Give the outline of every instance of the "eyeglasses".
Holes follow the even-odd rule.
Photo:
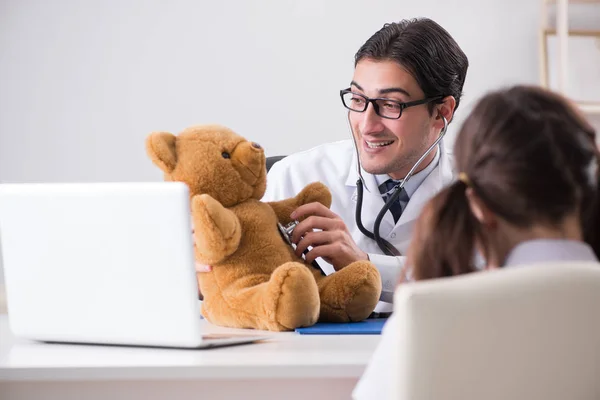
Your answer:
[[[404,109],[410,107],[428,103],[443,98],[441,95],[427,98],[410,102],[401,102],[390,99],[382,98],[369,98],[361,94],[353,92],[349,89],[340,90],[340,95],[344,106],[351,111],[360,112],[366,111],[369,103],[372,103],[376,114],[383,118],[390,119],[399,119],[401,116]]]

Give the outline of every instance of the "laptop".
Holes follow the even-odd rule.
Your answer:
[[[203,329],[195,270],[188,187],[180,182],[137,182],[133,183],[22,183],[0,184],[0,233],[10,329],[16,337],[46,342],[77,343],[185,348],[204,348],[249,343],[269,338],[265,335],[238,333],[223,335],[208,334]]]

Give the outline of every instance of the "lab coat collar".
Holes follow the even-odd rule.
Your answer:
[[[453,181],[454,174],[451,156],[446,153],[444,139],[439,142],[439,149],[440,153],[439,164],[421,184],[411,197],[398,222],[399,225],[409,222],[417,218],[424,204],[445,186]],[[360,167],[364,182],[362,214],[364,226],[370,229],[373,227],[377,213],[367,211],[370,210],[380,210],[384,203],[379,191],[375,176],[365,171]],[[349,170],[346,181],[346,186],[351,187],[356,187],[359,176],[357,169],[358,162],[356,153],[354,151],[350,170]],[[393,229],[394,222],[390,212],[388,212],[382,221],[381,225],[382,231]],[[355,189],[353,196],[356,200],[357,194]]]
[[[444,140],[442,139],[439,144],[440,157],[439,161],[439,165],[430,175],[436,174],[436,169],[438,174],[437,178],[444,184],[452,181],[454,175],[453,170],[452,161],[450,155],[446,153]],[[350,165],[351,166],[346,179],[346,186],[352,187],[356,187],[356,184],[359,178],[357,167],[358,165],[356,152],[354,152],[352,156],[352,161]],[[361,167],[361,173],[366,184],[369,183],[369,191],[374,191],[378,196],[379,194],[377,183],[375,177],[367,172]],[[431,178],[429,176],[426,180]]]
[[[381,196],[375,176],[367,172],[361,166],[361,172],[363,179],[363,191],[361,213],[361,217],[362,223],[366,229],[372,232],[377,215],[384,205],[383,199]],[[350,169],[346,181],[347,187],[354,187],[355,189],[352,195],[352,201],[357,202],[358,197],[357,190],[357,181],[359,180],[357,155],[354,151]],[[380,224],[380,232],[388,232],[392,230],[395,224],[391,212],[387,212]]]

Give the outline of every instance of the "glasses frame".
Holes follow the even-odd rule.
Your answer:
[[[372,103],[375,112],[379,117],[387,119],[395,120],[400,118],[406,108],[429,103],[433,101],[442,99],[445,96],[440,95],[409,102],[402,102],[387,98],[370,98],[360,93],[354,92],[349,88],[340,90],[340,97],[345,108],[351,111],[362,113],[367,110],[369,103]],[[398,117],[389,117],[380,114],[379,106],[376,102],[383,100],[397,104],[401,108]],[[365,107],[361,110],[353,109],[347,106],[344,100],[344,95],[350,93],[365,99]]]

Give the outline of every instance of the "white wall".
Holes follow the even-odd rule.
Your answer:
[[[82,1],[2,0],[0,28],[0,178],[4,181],[157,180],[160,174],[146,159],[143,140],[150,131],[163,129],[176,132],[193,123],[220,122],[263,144],[269,154],[286,153],[349,136],[338,94],[351,80],[354,54],[360,45],[386,21],[416,16],[430,16],[449,30],[470,57],[471,66],[465,89],[465,108],[458,114],[463,117],[469,104],[488,88],[515,82],[537,82],[537,1],[514,0],[400,1],[296,0],[230,1],[166,0]],[[508,19],[514,28],[508,30]]]
[[[338,94],[351,80],[354,54],[363,42],[385,22],[423,15],[439,21],[455,38],[471,60],[464,95],[450,138],[474,101],[485,91],[508,83],[538,83],[538,41],[539,4],[537,0],[435,0],[423,1],[391,0],[256,0],[252,1],[148,0],[53,0],[1,0],[0,5],[0,181],[133,181],[162,179],[157,169],[146,159],[143,139],[153,130],[179,131],[190,124],[215,122],[230,126],[241,134],[262,144],[270,155],[285,154],[349,136]]]

